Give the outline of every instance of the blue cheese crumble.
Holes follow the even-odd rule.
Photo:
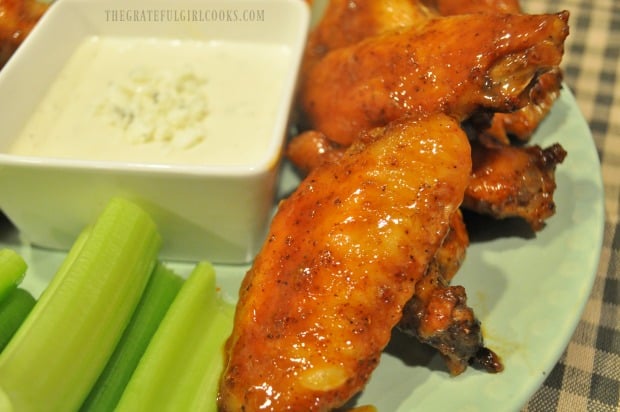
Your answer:
[[[126,140],[132,144],[144,144],[159,142],[176,148],[185,149],[195,146],[205,140],[207,136],[205,121],[208,115],[207,94],[206,87],[207,81],[190,70],[174,73],[170,71],[157,70],[141,67],[130,72],[125,81],[111,82],[101,103],[97,107],[97,113],[105,118],[110,125],[121,130]]]

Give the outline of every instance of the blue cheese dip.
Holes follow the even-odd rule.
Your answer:
[[[93,36],[84,40],[75,51],[36,109],[10,150],[12,154],[94,160],[165,164],[218,165],[253,165],[263,160],[273,135],[284,91],[283,80],[286,76],[291,56],[290,51],[282,45],[238,43],[223,41],[178,40],[151,38]]]

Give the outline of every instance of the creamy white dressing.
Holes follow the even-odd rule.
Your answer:
[[[288,48],[279,45],[210,41],[94,36],[82,42],[50,88],[10,150],[13,154],[81,159],[170,164],[231,165],[252,165],[262,160],[273,134],[278,109],[284,90],[283,83],[291,57]]]

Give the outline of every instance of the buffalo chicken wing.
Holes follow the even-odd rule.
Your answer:
[[[361,131],[383,125],[407,115],[427,115],[441,111],[462,121],[479,111],[514,111],[527,104],[529,89],[539,75],[555,68],[561,61],[564,40],[568,34],[568,12],[546,15],[474,14],[435,18],[418,27],[410,27],[365,39],[353,45],[331,51],[312,67],[301,86],[301,105],[310,128],[318,130],[339,144],[349,145]]]
[[[498,218],[516,217],[523,218],[535,232],[543,228],[545,220],[555,213],[555,204],[553,196],[556,186],[554,173],[557,165],[562,162],[567,154],[560,144],[554,144],[544,149],[538,146],[530,146],[526,147],[510,146],[487,147],[479,143],[472,142],[472,161],[473,165],[472,176],[466,191],[463,207],[476,212]]]
[[[341,406],[364,387],[390,338],[392,329],[401,321],[403,309],[447,234],[452,216],[460,205],[470,174],[470,145],[458,122],[444,114],[418,120],[403,119],[393,124],[364,133],[339,161],[327,163],[312,170],[292,195],[281,203],[271,225],[267,241],[242,282],[233,331],[227,343],[225,369],[220,383],[219,406],[222,411],[285,410],[322,411]]]

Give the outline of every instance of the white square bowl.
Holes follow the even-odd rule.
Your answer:
[[[191,260],[208,259],[216,263],[246,263],[254,257],[263,241],[273,205],[280,163],[300,62],[309,24],[309,10],[304,1],[294,0],[57,0],[50,8],[29,36],[0,73],[0,208],[17,228],[23,241],[41,247],[66,250],[78,234],[102,209],[112,196],[122,196],[142,205],[156,220],[164,240],[162,257],[175,260]],[[198,164],[168,164],[141,162],[96,160],[11,154],[10,148],[52,83],[81,42],[92,36],[139,37],[234,42],[279,45],[290,51],[290,60],[285,75],[279,79],[281,88],[279,103],[269,131],[271,137],[258,161],[236,165]]]

